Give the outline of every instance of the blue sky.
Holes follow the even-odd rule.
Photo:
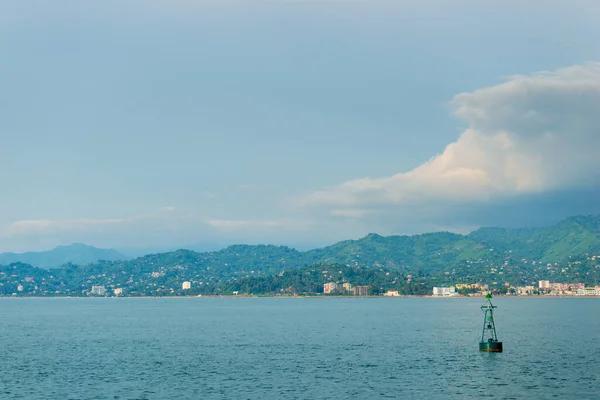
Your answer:
[[[600,212],[596,198],[598,157],[591,149],[598,143],[596,106],[600,104],[599,76],[600,7],[592,0],[531,2],[513,1],[243,1],[31,1],[8,1],[0,3],[0,251],[36,250],[77,241],[105,247],[163,249],[200,243],[267,242],[308,248],[375,232],[386,234],[407,234],[442,229],[465,232],[485,224],[519,225],[549,223],[571,214]]]

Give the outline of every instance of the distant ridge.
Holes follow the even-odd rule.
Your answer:
[[[80,243],[74,243],[67,246],[59,246],[49,251],[18,253],[7,252],[0,254],[0,265],[7,265],[19,262],[46,269],[59,267],[68,263],[81,265],[93,263],[100,260],[113,261],[124,260],[128,258],[115,250],[109,249],[103,249]]]
[[[184,264],[202,264],[225,272],[252,270],[268,273],[287,268],[297,268],[317,263],[337,263],[357,265],[380,265],[388,268],[409,267],[412,271],[416,268],[429,272],[439,271],[451,265],[482,259],[509,257],[516,260],[527,259],[547,263],[559,262],[587,254],[600,254],[600,215],[572,216],[550,226],[531,228],[506,228],[482,227],[467,235],[444,232],[436,232],[423,234],[383,236],[373,233],[356,240],[346,240],[324,247],[302,252],[287,246],[236,244],[219,250],[199,252],[197,248],[152,253],[141,257],[130,257],[112,249],[102,249],[79,243],[68,246],[61,246],[49,251],[17,254],[11,253],[0,253],[0,266],[20,262],[43,268],[58,267],[67,263],[82,265],[94,263],[100,260],[116,262],[127,268],[136,268],[147,263],[169,267]]]
[[[502,228],[480,228],[467,236],[471,239],[505,253],[510,253],[513,257],[517,257],[544,262],[553,262],[565,260],[571,257],[593,253],[596,254],[600,253],[600,215],[589,215],[585,216],[575,216],[567,218],[553,225],[539,228],[506,229]]]
[[[305,251],[299,251],[287,246],[265,245],[232,245],[220,250],[202,253],[186,249],[154,254],[102,266],[102,268],[112,268],[116,271],[136,271],[149,274],[156,271],[157,266],[178,276],[183,268],[205,279],[217,277],[231,279],[252,275],[275,274],[287,269],[294,269],[317,264],[340,264],[349,266],[378,267],[401,269],[409,274],[436,274],[463,270],[470,263],[482,263],[501,264],[510,259],[512,264],[521,268],[521,260],[526,259],[540,264],[562,262],[589,254],[600,255],[600,215],[570,217],[548,227],[515,229],[493,228],[481,228],[467,235],[444,232],[439,232],[411,235],[383,236],[371,233],[360,239],[342,241],[326,247]]]

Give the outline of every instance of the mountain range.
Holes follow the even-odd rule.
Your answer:
[[[80,243],[74,243],[67,246],[59,246],[49,251],[18,253],[5,252],[0,254],[0,265],[6,265],[19,262],[46,269],[58,267],[70,263],[83,265],[96,262],[100,260],[114,261],[119,260],[125,260],[126,258],[123,254],[111,249],[102,249]]]
[[[348,274],[369,282],[384,282],[387,288],[397,288],[409,293],[421,293],[433,284],[451,284],[465,282],[482,282],[503,287],[507,285],[529,285],[544,278],[557,282],[584,282],[591,285],[600,284],[600,215],[570,217],[549,227],[519,229],[481,228],[467,235],[443,232],[404,236],[383,236],[372,233],[360,239],[343,241],[327,247],[301,252],[286,246],[264,245],[234,245],[218,251],[200,253],[184,249],[126,260],[117,252],[80,245],[62,247],[49,252],[29,254],[30,259],[20,258],[21,264],[10,264],[0,257],[0,263],[6,266],[0,272],[0,278],[4,277],[2,293],[14,293],[13,287],[22,286],[24,291],[32,295],[87,293],[93,284],[122,289],[129,295],[147,295],[219,293],[227,288],[255,287],[272,288],[278,277],[286,276],[284,290],[295,287],[319,287],[315,282],[336,278],[331,271]],[[183,281],[191,281],[194,289],[183,293],[181,286]],[[71,264],[47,271],[35,267],[55,266],[67,262]],[[390,282],[372,276],[381,273],[393,278]],[[44,287],[34,284],[40,280],[46,282]]]
[[[383,236],[373,233],[357,240],[347,240],[325,247],[301,252],[286,246],[264,245],[232,245],[220,250],[199,252],[187,249],[177,250],[143,256],[133,259],[113,249],[103,249],[79,243],[57,247],[49,251],[21,253],[0,253],[0,266],[19,262],[42,268],[54,268],[68,263],[82,265],[93,263],[101,260],[138,263],[148,259],[167,263],[178,255],[186,254],[185,258],[212,264],[228,269],[275,269],[321,263],[335,263],[365,265],[380,265],[392,268],[403,266],[435,268],[450,263],[488,258],[493,255],[515,259],[527,259],[545,263],[562,261],[571,257],[591,253],[600,253],[600,215],[570,217],[548,227],[513,229],[483,227],[467,235],[444,232],[409,235]]]

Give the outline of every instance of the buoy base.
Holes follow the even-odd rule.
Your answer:
[[[479,349],[480,351],[493,352],[502,352],[503,349],[502,342],[498,341],[489,341],[485,342],[480,342],[479,345]]]

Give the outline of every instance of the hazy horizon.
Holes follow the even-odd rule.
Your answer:
[[[327,247],[340,242],[340,241],[316,244],[304,243],[297,245],[280,242],[234,242],[216,241],[210,242],[206,242],[190,243],[177,246],[160,245],[150,246],[140,246],[124,247],[120,246],[110,247],[103,247],[88,243],[79,242],[63,243],[52,247],[40,248],[15,252],[0,250],[0,254],[11,253],[18,255],[26,253],[36,253],[52,251],[58,248],[75,246],[80,245],[94,247],[100,249],[113,250],[129,258],[134,258],[152,254],[163,253],[181,250],[191,250],[197,252],[209,252],[218,251],[234,245],[271,245],[288,247],[302,252]],[[539,224],[535,225],[528,225],[509,227],[514,229],[525,228],[536,228],[550,226],[547,224]],[[350,237],[340,240],[358,240],[372,234],[379,234],[376,232],[369,232],[368,234],[358,237]],[[433,231],[411,234],[414,235],[445,232],[451,231]],[[502,226],[483,226],[476,229],[485,228],[507,228]],[[465,232],[451,232],[467,235],[475,230]],[[574,215],[569,217],[587,216],[585,215]]]

